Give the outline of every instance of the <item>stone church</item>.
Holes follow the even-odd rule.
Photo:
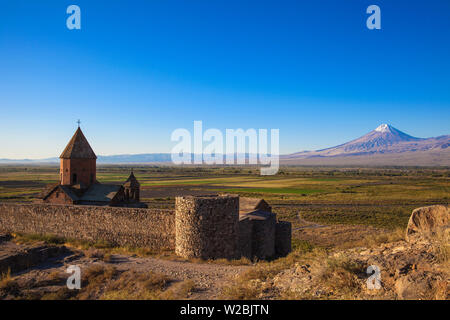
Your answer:
[[[85,137],[79,126],[75,133],[62,153],[60,157],[60,182],[50,186],[45,190],[42,196],[42,202],[46,203],[57,204],[85,205],[147,208],[145,203],[140,202],[140,184],[132,172],[123,185],[102,184],[96,180],[96,161],[97,157]]]

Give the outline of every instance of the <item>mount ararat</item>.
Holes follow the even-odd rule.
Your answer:
[[[280,160],[284,164],[323,165],[395,165],[401,166],[403,165],[426,166],[450,166],[450,135],[446,135],[430,138],[418,138],[407,134],[395,128],[388,124],[382,124],[372,131],[363,136],[356,139],[340,145],[320,150],[300,152],[288,155],[281,156]]]

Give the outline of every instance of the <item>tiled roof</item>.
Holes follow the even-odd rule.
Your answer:
[[[95,159],[97,158],[95,154],[84,135],[79,127],[64,150],[59,158],[66,159]]]
[[[41,194],[41,199],[45,199],[52,194],[55,190],[56,189],[58,189],[63,192],[68,196],[74,201],[77,201],[79,198],[75,190],[73,190],[71,186],[62,185],[58,184],[54,184],[45,189]]]
[[[118,185],[114,185],[102,184],[98,183],[100,184],[94,184],[89,187],[89,188],[83,195],[80,199],[82,201],[105,202],[109,203],[115,196],[122,186]]]
[[[246,219],[253,220],[266,220],[270,218],[271,217],[275,217],[275,214],[273,213],[260,210],[257,210],[252,212],[239,215],[239,220],[241,221]]]
[[[240,213],[251,212],[261,208],[258,207],[265,202],[263,199],[257,198],[253,198],[241,197],[239,200],[239,209]]]
[[[52,191],[60,185],[59,183],[54,183],[46,186],[45,187],[40,193],[38,197],[43,199],[47,197]]]
[[[72,187],[64,185],[61,185],[60,188],[74,201],[80,200],[79,199],[78,195],[77,195],[75,190],[72,189]]]
[[[124,186],[137,187],[141,186],[140,185],[138,181],[135,177],[132,171],[129,177],[124,184]]]

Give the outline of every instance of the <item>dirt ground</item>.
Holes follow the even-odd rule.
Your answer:
[[[177,185],[175,186],[163,186],[165,187],[158,186],[150,187],[146,186],[141,189],[141,198],[163,198],[180,196],[193,195],[201,195],[218,194],[214,191],[211,191],[212,187],[204,186],[194,186],[196,187],[188,186],[181,186]]]
[[[47,252],[51,249],[58,251],[52,246],[47,246],[43,243],[38,243],[31,245],[18,245],[8,240],[0,244],[0,249],[3,253],[0,257],[11,266],[17,264],[17,268],[24,268],[24,270],[13,272],[12,276],[16,279],[20,286],[18,297],[43,295],[64,288],[64,281],[57,284],[49,285],[49,280],[52,274],[65,274],[67,268],[71,265],[76,265],[80,267],[82,273],[94,265],[100,265],[106,267],[113,267],[120,272],[131,271],[138,275],[151,272],[167,276],[172,286],[189,279],[194,283],[194,289],[189,294],[188,299],[219,299],[222,287],[234,279],[238,275],[252,266],[236,266],[224,264],[202,262],[198,263],[169,258],[139,257],[135,255],[112,254],[107,262],[100,258],[89,256],[88,252],[81,250],[65,249],[59,249],[60,254],[49,256]],[[24,267],[23,259],[31,254],[35,255],[35,251],[43,252],[45,248],[44,258],[34,256],[25,262],[34,266],[28,268]],[[3,299],[17,298],[17,296],[4,296]]]

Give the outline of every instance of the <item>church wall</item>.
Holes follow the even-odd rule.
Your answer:
[[[60,159],[60,179],[62,173],[62,180],[61,184],[65,185],[69,185],[74,184],[73,179],[74,172],[77,176],[77,183],[83,182],[84,184],[89,185],[91,184],[91,174],[92,176],[92,181],[95,182],[96,178],[96,159]]]
[[[62,192],[58,190],[54,190],[51,194],[52,195],[48,196],[45,200],[42,200],[46,203],[59,204],[73,204],[73,200],[63,192]]]

